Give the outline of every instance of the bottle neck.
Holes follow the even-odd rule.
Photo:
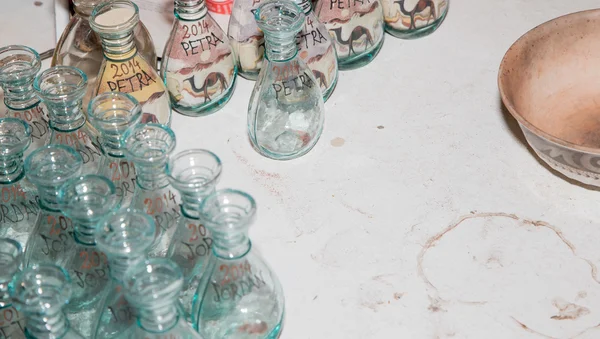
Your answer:
[[[138,320],[139,326],[148,331],[156,333],[157,332],[163,332],[168,330],[175,326],[178,321],[179,317],[177,304],[177,300],[174,300],[173,302],[161,307],[149,308],[138,308]]]
[[[312,9],[312,5],[310,0],[296,0],[295,3],[303,10],[304,14],[308,15],[311,11]]]
[[[146,164],[134,163],[136,170],[136,180],[137,184],[141,189],[148,190],[154,190],[159,189],[165,187],[169,184],[168,178],[166,174],[166,160],[157,164],[153,164],[149,166]]]
[[[21,153],[11,157],[0,157],[0,184],[9,184],[17,182],[22,179],[24,175],[23,154]]]
[[[266,55],[269,61],[287,61],[293,58],[297,55],[297,46],[296,41],[294,35],[274,36],[265,34],[265,45]]]
[[[202,19],[207,13],[207,9],[204,0],[174,0],[174,11],[177,18],[179,19],[188,21]]]
[[[116,280],[120,283],[123,283],[126,271],[130,268],[144,261],[145,257],[142,252],[142,255],[134,257],[118,256],[110,256],[109,264],[110,266],[110,273],[112,278]]]
[[[61,208],[60,204],[58,202],[58,192],[61,187],[50,186],[46,186],[36,185],[37,187],[39,199],[39,204],[42,209],[47,210],[54,212],[59,212]]]
[[[117,158],[123,158],[125,155],[124,150],[126,148],[122,147],[121,138],[122,134],[111,134],[101,130],[99,130],[100,134],[100,141],[101,145],[107,156]]]
[[[46,105],[49,111],[50,120],[49,124],[52,129],[62,132],[67,132],[75,130],[81,127],[85,124],[86,120],[82,107],[82,99],[66,102],[62,102],[58,104],[47,101]]]
[[[61,308],[52,313],[26,313],[26,319],[27,317],[26,330],[27,338],[45,339],[60,338],[65,335],[69,328],[69,323]]]
[[[89,246],[96,246],[95,235],[95,228],[96,222],[89,220],[72,220],[75,224],[74,229],[74,237],[77,242]]]
[[[137,52],[137,48],[134,39],[134,35],[133,30],[124,32],[122,35],[115,35],[101,34],[102,45],[105,57],[111,60],[126,60],[134,56]]]
[[[191,192],[179,189],[181,200],[181,208],[182,212],[186,217],[194,219],[200,219],[200,206],[204,199],[204,198],[214,192],[214,186],[211,187],[213,188],[204,192]]]
[[[34,78],[27,78],[17,84],[13,84],[8,82],[1,85],[4,91],[4,103],[9,109],[20,110],[28,109],[39,104],[40,100],[34,92],[33,85]]]
[[[0,309],[5,307],[11,304],[11,300],[8,289],[8,285],[10,281],[10,279],[7,281],[1,281],[0,284]]]
[[[251,242],[246,233],[245,232],[231,233],[221,233],[216,230],[212,231],[213,239],[213,253],[219,257],[229,259],[238,259],[246,255],[251,250]]]

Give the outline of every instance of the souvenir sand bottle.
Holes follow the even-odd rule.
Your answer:
[[[193,116],[205,115],[217,111],[228,102],[233,92],[237,72],[233,54],[229,40],[226,35],[207,11],[204,0],[175,0],[175,19],[171,33],[163,54],[161,65],[161,76],[167,86],[173,108],[183,114]]]
[[[428,35],[435,31],[442,23],[447,13],[450,0],[380,0],[383,8],[385,27],[386,31],[396,37],[406,39],[413,39]]]
[[[63,214],[58,199],[58,192],[62,185],[70,179],[80,175],[83,162],[81,156],[73,148],[63,145],[44,146],[30,154],[25,161],[25,173],[30,182],[37,187],[39,198],[39,212],[36,219],[34,229],[26,246],[24,263],[26,267],[36,264],[45,262],[56,263],[60,253],[73,246],[73,222]]]
[[[51,135],[49,145],[64,145],[72,147],[81,155],[83,162],[82,174],[94,174],[98,173],[100,165],[104,160],[103,152],[98,142],[98,134],[86,122],[86,118],[83,111],[82,102],[87,86],[87,79],[84,73],[77,68],[66,66],[55,66],[44,71],[35,78],[34,85],[35,90],[49,110]]]
[[[88,108],[88,117],[90,122],[100,134],[99,140],[104,152],[105,159],[100,167],[99,174],[104,176],[110,179],[116,187],[117,196],[121,198],[121,208],[125,208],[129,207],[133,196],[135,185],[135,168],[132,162],[128,161],[125,157],[125,150],[122,141],[122,137],[127,130],[137,125],[141,118],[141,108],[136,99],[127,94],[118,92],[107,92],[99,95],[92,99]]]
[[[99,4],[93,11],[90,18],[90,26],[101,38],[104,56],[100,69],[97,82],[92,93],[92,97],[105,92],[116,91],[130,94],[137,99],[142,107],[142,123],[158,123],[169,125],[171,118],[171,110],[169,96],[164,83],[153,66],[153,62],[148,61],[144,56],[139,53],[134,38],[133,31],[139,21],[139,9],[133,2],[126,0],[117,0]]]
[[[266,45],[266,59],[251,96],[248,112],[248,130],[250,139],[255,149],[264,156],[279,160],[292,159],[306,154],[317,142],[322,132],[324,121],[324,106],[322,93],[311,71],[298,55],[296,36],[304,24],[304,14],[298,6],[289,0],[276,0],[260,5],[255,14],[257,23],[265,35]]]
[[[9,284],[14,276],[19,272],[22,262],[22,249],[19,243],[14,240],[5,238],[0,238],[0,338],[21,339],[25,338],[24,328],[25,326],[25,321],[23,313],[16,309],[9,294]]]
[[[218,190],[203,201],[200,210],[201,218],[213,235],[213,254],[199,286],[193,306],[192,320],[195,327],[204,338],[211,339],[231,337],[256,338],[278,338],[281,331],[284,314],[284,295],[278,279],[258,253],[252,248],[252,244],[248,236],[248,229],[255,219],[256,205],[254,199],[246,193],[234,190]]]
[[[23,155],[31,142],[31,130],[29,125],[20,119],[12,118],[0,119],[0,236],[17,240],[24,247],[31,232],[39,210],[37,199],[36,188],[25,180],[23,160]]]
[[[264,47],[264,39],[263,34],[256,23],[254,16],[255,11],[261,3],[266,2],[263,0],[234,0],[228,28],[228,35],[232,45],[237,66],[238,73],[245,78],[251,80],[256,80],[262,67],[265,48]]]
[[[170,159],[167,168],[167,173],[172,186],[181,194],[181,215],[167,253],[167,258],[171,259],[181,268],[184,278],[184,284],[180,299],[187,317],[191,311],[192,301],[200,279],[210,256],[213,241],[207,229],[200,220],[199,209],[202,200],[214,191],[221,174],[222,168],[220,159],[213,153],[207,150],[195,149],[178,153]]]
[[[84,109],[87,109],[87,105],[91,98],[92,91],[95,88],[96,80],[103,58],[102,48],[100,38],[90,27],[89,18],[95,6],[109,0],[73,0],[75,12],[68,24],[65,28],[54,50],[51,66],[57,66],[59,65],[76,67],[84,71],[88,78],[89,85],[87,93],[83,100]],[[133,33],[133,38],[140,54],[149,62],[151,66],[156,67],[156,56],[155,47],[148,31],[142,22],[135,26]]]
[[[3,116],[16,118],[25,121],[31,128],[32,144],[28,153],[46,144],[50,136],[48,124],[48,113],[46,107],[41,102],[33,89],[33,85],[34,79],[41,67],[41,62],[38,53],[29,47],[16,45],[12,45],[6,47],[0,48],[0,85],[4,92],[4,102],[7,108]]]
[[[339,70],[348,70],[364,66],[374,59],[383,45],[384,35],[384,28],[382,7],[379,0],[318,0],[315,6],[315,12],[320,21],[327,27],[332,38],[337,52]]]

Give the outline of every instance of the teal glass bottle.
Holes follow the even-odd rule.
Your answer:
[[[24,247],[31,232],[39,210],[37,200],[36,188],[25,179],[23,160],[23,155],[31,143],[31,126],[19,119],[13,118],[0,119],[0,236],[7,237],[16,240]]]
[[[9,294],[9,284],[14,276],[18,273],[21,268],[22,260],[22,248],[18,242],[14,240],[5,238],[0,238],[0,338],[13,339],[25,339],[25,333],[24,331],[25,323],[24,315],[16,309]]]
[[[67,272],[59,266],[48,264],[40,264],[26,269],[15,276],[9,286],[10,294],[20,312],[24,314],[26,321],[25,333],[27,339],[83,339],[84,337],[70,326],[69,322],[64,312],[64,307],[69,301],[71,294],[71,281]]]
[[[119,208],[119,200],[113,183],[107,177],[96,175],[87,175],[69,180],[60,188],[58,195],[58,201],[62,211],[73,221],[74,229],[74,244],[59,254],[57,262],[67,271],[72,278],[73,282],[72,288],[73,292],[69,304],[65,309],[73,327],[86,336],[91,335],[91,327],[95,317],[96,306],[109,280],[109,273],[107,256],[97,248],[95,238],[96,224],[109,213]]]
[[[264,156],[278,160],[286,160],[296,158],[305,154],[313,148],[322,133],[324,121],[324,103],[321,91],[312,72],[300,58],[296,44],[296,37],[305,22],[303,11],[295,4],[288,0],[275,0],[260,5],[255,13],[257,24],[264,33],[266,44],[265,61],[253,90],[248,110],[248,129],[249,137],[255,149]]]
[[[155,240],[150,251],[150,256],[165,256],[180,216],[179,204],[180,200],[176,192],[170,184],[166,173],[166,169],[169,156],[174,150],[176,143],[175,135],[169,127],[158,124],[140,124],[127,131],[123,137],[127,158],[135,164],[136,172],[136,185],[131,207],[144,211],[154,219],[156,226]]]
[[[213,193],[221,175],[222,167],[220,159],[212,152],[200,149],[194,149],[181,152],[171,158],[167,167],[167,173],[172,186],[180,193],[181,201],[181,216],[178,221],[176,229],[167,253],[167,257],[176,263],[181,268],[184,278],[184,284],[180,298],[186,317],[190,316],[193,298],[197,289],[198,284],[210,256],[213,241],[207,229],[200,220],[199,210],[202,200],[207,196]]]
[[[228,37],[231,42],[239,75],[249,80],[256,80],[263,64],[263,60],[265,49],[265,43],[263,34],[257,25],[254,17],[254,13],[260,4],[264,3],[264,0],[234,0],[228,27]]]
[[[175,19],[171,33],[164,50],[161,65],[161,77],[166,84],[169,92],[173,108],[183,114],[193,116],[206,115],[215,112],[224,106],[233,94],[237,70],[231,45],[225,33],[207,11],[204,0],[175,0]]]
[[[60,253],[73,246],[73,225],[72,220],[64,215],[61,210],[61,206],[58,201],[58,193],[63,184],[69,180],[80,175],[83,164],[81,156],[73,148],[63,145],[43,146],[29,155],[25,160],[25,174],[29,181],[37,187],[39,211],[35,221],[34,228],[26,247],[24,261],[25,267],[44,262],[56,263]]]
[[[130,209],[122,209],[122,210],[110,213],[96,225],[96,237],[97,247],[107,256],[110,267],[110,281],[105,291],[103,301],[99,304],[97,316],[92,328],[94,334],[92,338],[105,339],[116,338],[135,323],[136,316],[134,308],[129,305],[124,295],[124,286],[125,274],[128,269],[144,261],[147,253],[154,239],[155,227],[153,219],[144,212]]]
[[[36,51],[26,46],[13,45],[0,48],[0,85],[4,92],[4,100],[7,110],[2,116],[16,118],[24,121],[30,125],[32,138],[32,146],[28,153],[46,144],[49,140],[48,113],[47,109],[37,96],[33,88],[33,83],[34,79],[41,67],[40,57]]]
[[[204,199],[200,208],[201,218],[214,237],[213,252],[196,294],[193,305],[193,325],[205,339],[228,338],[278,338],[281,332],[284,316],[284,294],[278,279],[258,253],[252,248],[252,244],[248,236],[248,229],[255,219],[256,207],[254,199],[244,192],[226,189],[217,191]]]
[[[180,314],[178,297],[183,284],[183,276],[178,266],[170,260],[163,258],[153,258],[136,265],[127,271],[125,281],[125,296],[127,300],[137,311],[137,324],[133,326],[122,334],[119,338],[133,338],[156,339],[171,338],[202,339],[201,335],[196,332],[186,321],[185,317]]]
[[[100,136],[99,141],[104,152],[104,161],[100,166],[99,174],[108,178],[112,181],[116,188],[118,196],[122,198],[121,204],[121,208],[126,208],[130,206],[134,192],[135,182],[135,168],[132,162],[128,161],[125,157],[125,152],[122,137],[127,130],[137,125],[141,119],[141,108],[137,100],[128,94],[117,92],[107,92],[99,95],[92,99],[88,108],[88,118],[93,127],[99,132]]]
[[[450,0],[380,0],[382,5],[386,31],[393,36],[404,39],[413,39],[425,36],[431,34],[441,25],[445,18],[448,11]]]
[[[87,77],[82,71],[76,68],[67,66],[56,66],[41,72],[34,80],[34,89],[49,109],[51,134],[49,145],[67,145],[79,152],[83,160],[83,174],[96,174],[103,159],[102,151],[98,142],[98,134],[87,124],[82,105],[82,101],[87,89]]]

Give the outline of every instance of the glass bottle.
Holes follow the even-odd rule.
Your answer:
[[[31,127],[21,119],[11,118],[0,119],[0,236],[5,236],[18,241],[24,247],[31,232],[39,210],[37,199],[37,193],[35,187],[25,180],[25,175],[23,165],[23,155],[31,142]]]
[[[155,258],[139,263],[127,271],[125,281],[125,296],[127,300],[137,310],[137,324],[122,334],[121,338],[134,338],[155,339],[172,338],[203,339],[186,321],[179,311],[178,297],[183,284],[183,276],[178,266],[170,260],[163,258]]]
[[[250,101],[248,115],[248,130],[250,139],[255,149],[264,156],[279,160],[286,160],[304,155],[316,144],[322,132],[324,121],[324,104],[322,94],[313,74],[299,57],[296,42],[296,36],[304,24],[304,14],[298,6],[289,0],[275,0],[261,5],[255,12],[257,23],[265,35],[266,45],[266,59],[258,80],[255,84]]]
[[[265,49],[265,43],[263,34],[256,23],[254,13],[260,4],[266,1],[261,0],[234,0],[228,27],[228,34],[233,50],[238,72],[243,77],[250,80],[256,80],[263,64],[263,60]]]
[[[325,25],[319,21],[312,8],[312,4],[310,0],[295,0],[295,3],[304,11],[305,17],[305,22],[297,38],[297,43],[299,50],[299,55],[311,70],[323,94],[324,102],[328,99],[332,93],[337,83],[338,75],[338,68],[336,52],[332,40]]]
[[[82,71],[76,68],[67,66],[55,66],[44,71],[35,78],[34,85],[35,90],[49,110],[51,135],[49,145],[66,145],[71,147],[79,153],[83,160],[82,173],[87,174],[96,174],[103,159],[102,150],[98,142],[98,135],[87,123],[82,107],[82,100],[87,88],[87,77]]]
[[[168,89],[173,108],[183,114],[193,116],[205,115],[217,111],[227,103],[233,93],[237,71],[231,46],[229,40],[226,35],[207,11],[204,0],[175,0],[175,19],[172,30],[163,54],[160,74]]]
[[[254,199],[244,192],[226,189],[217,191],[206,198],[202,203],[200,208],[201,218],[214,237],[213,254],[197,291],[193,306],[193,324],[200,334],[207,339],[232,337],[239,338],[278,338],[281,330],[284,316],[284,294],[278,279],[258,253],[252,249],[252,244],[248,236],[248,229],[255,219],[256,205]]]
[[[124,146],[121,139],[127,129],[134,127],[140,122],[141,116],[141,109],[136,99],[127,94],[118,92],[107,92],[99,95],[91,100],[88,110],[88,118],[92,126],[99,132],[100,136],[99,140],[104,151],[105,160],[100,167],[99,174],[111,179],[116,188],[117,196],[121,197],[121,208],[125,208],[129,207],[133,196],[135,184],[135,168],[132,162],[128,161],[125,157],[125,153]]]
[[[86,336],[90,335],[96,305],[109,281],[108,261],[106,255],[96,247],[95,233],[97,224],[105,215],[119,208],[119,202],[114,185],[107,177],[96,175],[87,175],[69,180],[59,189],[58,201],[64,214],[72,219],[74,226],[74,245],[61,252],[57,261],[69,274],[73,278],[72,296],[66,309],[73,327]]]
[[[87,105],[91,99],[91,95],[96,83],[96,78],[100,69],[103,58],[101,42],[99,36],[90,28],[89,18],[95,6],[109,0],[73,0],[74,14],[68,24],[65,28],[54,50],[51,66],[57,66],[59,65],[76,67],[82,70],[88,78],[89,86],[86,94],[83,99],[84,109],[87,109]],[[149,62],[152,67],[156,67],[156,53],[154,44],[148,31],[141,21],[133,30],[133,38],[138,48],[140,54]]]
[[[143,262],[155,236],[155,226],[152,218],[144,212],[130,209],[124,209],[109,214],[96,225],[96,237],[97,247],[108,257],[110,268],[110,282],[106,289],[105,295],[98,309],[97,317],[92,328],[95,338],[109,339],[118,337],[121,333],[134,324],[135,316],[135,310],[129,304],[124,296],[124,280],[126,271],[137,264]]]
[[[33,266],[17,274],[10,283],[9,291],[18,309],[23,312],[26,319],[26,326],[25,330],[26,338],[33,339],[83,339],[82,335],[72,328],[64,312],[64,307],[69,301],[72,292],[71,288],[72,282],[67,272],[61,267],[47,263]]]
[[[329,31],[336,49],[339,70],[348,70],[361,67],[371,62],[376,56],[383,45],[384,37],[383,11],[379,0],[317,0],[315,7],[316,15]]]
[[[20,270],[22,262],[22,248],[18,242],[14,240],[5,238],[0,238],[0,338],[21,339],[25,338],[24,328],[25,324],[25,320],[23,314],[16,309],[9,294],[8,286],[14,276]]]
[[[169,125],[171,120],[171,110],[169,96],[164,83],[153,66],[153,62],[149,62],[144,56],[139,53],[133,35],[133,31],[139,21],[139,9],[133,2],[126,0],[117,0],[103,3],[95,7],[90,18],[90,26],[101,38],[104,56],[97,79],[97,83],[92,92],[92,97],[105,92],[116,91],[130,94],[138,100],[142,107],[142,123],[159,123]]]
[[[422,37],[432,33],[443,23],[449,7],[449,0],[380,0],[383,8],[385,27],[387,32],[396,37],[406,39],[412,39]]]
[[[41,67],[40,57],[36,51],[26,46],[13,45],[0,48],[0,85],[4,92],[4,100],[7,110],[2,116],[21,119],[30,125],[32,137],[32,146],[29,153],[35,149],[45,145],[49,139],[48,114],[47,109],[37,96],[33,88],[33,83],[34,79]]]
[[[167,253],[167,257],[179,265],[184,277],[184,284],[180,299],[187,317],[189,317],[193,298],[211,252],[213,240],[206,228],[200,220],[199,207],[203,199],[214,191],[220,177],[222,168],[220,159],[212,152],[200,149],[194,149],[181,152],[170,159],[167,168],[167,173],[172,186],[181,194],[181,216],[178,221],[175,232]]]
[[[26,267],[45,262],[56,263],[60,253],[69,248],[73,245],[73,224],[71,219],[63,215],[58,199],[58,192],[61,186],[70,179],[80,175],[83,163],[81,156],[73,148],[62,145],[52,145],[40,148],[29,155],[25,160],[25,174],[29,181],[37,187],[38,195],[39,212],[36,219],[33,231],[29,238],[25,252],[24,263]]]
[[[136,186],[131,206],[144,212],[153,217],[156,225],[155,239],[149,256],[165,256],[180,216],[179,205],[179,198],[169,182],[166,172],[168,158],[175,148],[176,142],[175,135],[171,129],[166,126],[157,124],[140,124],[129,130],[123,136],[126,152],[126,157],[135,164],[136,172]]]

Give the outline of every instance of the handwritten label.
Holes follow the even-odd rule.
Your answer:
[[[199,257],[203,257],[209,254],[212,247],[213,239],[207,236],[208,232],[204,225],[200,224],[195,224],[191,223],[187,225],[188,232],[187,237],[187,241],[183,240],[181,242],[186,253],[186,257],[190,262]]]
[[[43,240],[44,245],[41,249],[42,253],[46,255],[50,255],[64,251],[71,243],[72,239],[72,231],[73,227],[72,220],[63,216],[48,215],[46,227],[50,229],[45,235],[46,231],[38,234]]]
[[[95,162],[100,160],[102,156],[102,152],[100,147],[95,140],[93,140],[85,133],[80,130],[68,133],[57,133],[55,136],[55,140],[57,144],[66,145],[72,147],[81,155],[84,164]]]
[[[133,308],[129,304],[125,298],[121,293],[119,297],[115,302],[108,306],[109,311],[111,315],[111,322],[115,323],[128,324],[132,324],[136,316]],[[121,290],[121,286],[117,286],[115,294],[119,294]]]
[[[253,272],[250,264],[246,261],[240,264],[228,265],[224,264],[219,267],[219,275],[222,281],[218,282],[212,281],[211,284],[215,292],[214,301],[217,302],[240,299],[249,294],[255,290],[260,289],[267,285],[265,280],[263,279],[263,271]]]
[[[307,28],[304,33],[302,32],[298,34],[296,43],[299,48],[309,48],[309,46],[315,46],[324,43],[328,42],[328,33],[324,34],[320,31],[318,27],[315,27],[313,21],[309,18],[307,18],[305,27]]]
[[[176,195],[170,190],[167,192],[162,194],[162,196],[154,196],[145,198],[143,202],[143,208],[147,214],[154,217],[156,224],[164,230],[167,230],[175,225],[177,220],[181,215],[179,206],[176,200]]]
[[[10,224],[18,223],[25,220],[30,221],[35,220],[39,210],[39,206],[37,202],[29,200],[30,201],[22,201],[15,203],[4,203],[0,204],[0,223],[12,223]]]
[[[4,338],[8,339],[13,338],[25,338],[24,329],[25,325],[24,318],[18,310],[12,306],[11,306],[0,309],[0,338]]]
[[[31,135],[33,140],[37,140],[45,138],[48,133],[49,129],[48,125],[48,121],[41,106],[39,105],[31,109],[23,111],[13,111],[14,117],[26,122],[31,128]]]
[[[357,6],[357,4],[364,5],[365,3],[369,4],[372,2],[369,0],[330,0],[330,9],[335,9],[333,8],[340,9],[346,9],[351,8]]]
[[[145,87],[157,82],[153,75],[148,72],[142,67],[136,58],[133,58],[128,61],[121,63],[113,63],[109,64],[110,71],[108,69],[107,72],[113,72],[111,80],[105,81],[110,91],[117,91],[125,93],[130,93],[140,91]]]
[[[80,251],[76,267],[73,269],[74,275],[74,282],[83,289],[86,288],[94,288],[102,286],[102,283],[108,280],[108,261],[106,256],[103,252],[88,249]]]
[[[135,168],[133,163],[125,160],[119,162],[113,161],[109,163],[109,167],[105,171],[106,176],[110,178],[116,186],[116,195],[119,197],[126,197],[134,193],[135,181]]]
[[[282,69],[276,66],[272,68],[276,75],[276,80],[272,86],[276,93],[276,97],[279,99],[280,95],[287,96],[291,95],[295,89],[297,92],[305,87],[311,88],[314,86],[314,82],[305,70],[301,75],[300,73],[298,62],[294,62]]]

